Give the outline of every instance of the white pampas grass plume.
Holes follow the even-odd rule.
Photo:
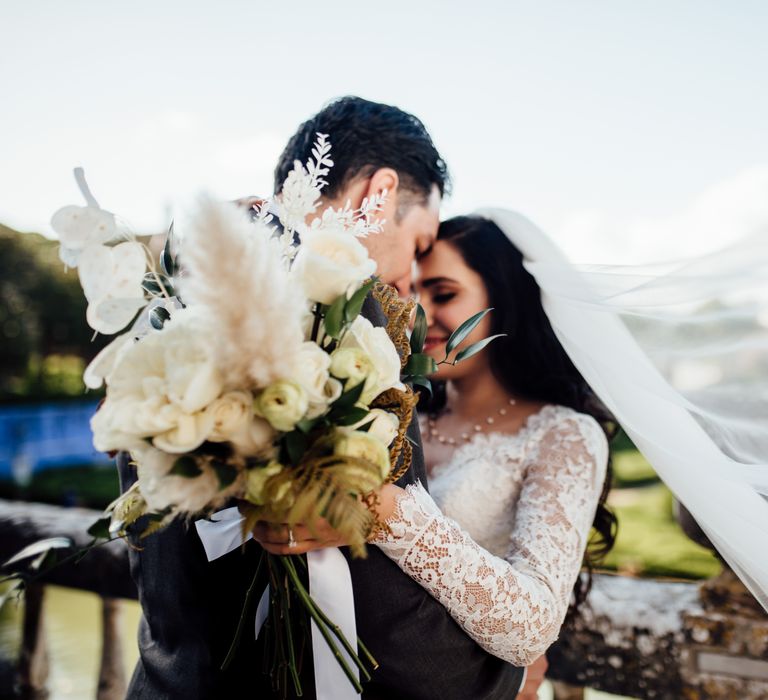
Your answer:
[[[277,379],[290,377],[304,339],[303,324],[307,311],[307,301],[298,286],[292,283],[278,241],[272,237],[272,229],[263,222],[252,222],[244,211],[231,203],[219,202],[205,196],[200,198],[195,216],[188,224],[180,254],[183,275],[179,283],[183,302],[202,310],[210,319],[215,332],[211,340],[228,389],[255,389],[264,387]]]

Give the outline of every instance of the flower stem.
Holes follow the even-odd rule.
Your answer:
[[[318,615],[339,640],[342,644],[349,655],[355,662],[367,681],[371,679],[370,674],[347,639],[338,625],[331,621],[321,608],[315,605],[315,609]],[[379,664],[373,658],[368,650],[363,646],[364,652],[371,662],[375,669]]]
[[[332,636],[325,623],[318,613],[318,609],[310,597],[300,580],[293,564],[290,560],[290,556],[280,556],[279,558],[286,570],[295,590],[304,606],[312,618],[342,669],[350,682],[358,693],[362,693],[362,687],[359,680],[353,673],[334,641]],[[357,658],[354,654],[352,658]]]
[[[242,611],[235,634],[227,654],[221,668],[222,671],[226,670],[232,662],[237,648],[242,635],[251,600],[254,593],[264,559],[267,556],[263,551],[258,562],[257,567],[249,587],[247,591]]]
[[[290,601],[287,588],[281,588],[280,593],[284,624],[285,624],[286,639],[288,650],[288,666],[297,696],[301,697],[303,693],[298,671],[295,654],[293,634],[291,623],[290,608]]]
[[[315,306],[313,311],[314,315],[314,319],[312,331],[311,338],[313,342],[317,342],[317,337],[319,332],[320,324],[322,320],[321,306],[318,302]]]

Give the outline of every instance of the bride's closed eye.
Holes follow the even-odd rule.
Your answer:
[[[455,298],[456,294],[455,292],[448,292],[440,294],[435,294],[432,298],[433,303],[438,304],[443,304],[448,302]]]

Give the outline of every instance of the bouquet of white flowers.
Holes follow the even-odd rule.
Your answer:
[[[113,335],[139,316],[129,331],[117,336],[88,366],[84,379],[90,388],[106,383],[106,397],[92,420],[95,447],[102,451],[129,451],[138,473],[137,484],[113,503],[91,534],[121,536],[144,515],[145,537],[180,515],[202,517],[239,498],[245,535],[260,520],[309,526],[323,516],[347,540],[356,556],[365,556],[365,541],[376,525],[371,498],[380,485],[396,479],[410,464],[410,445],[404,437],[416,402],[413,390],[401,382],[401,371],[409,357],[406,326],[412,310],[373,277],[377,267],[358,238],[379,232],[382,223],[374,218],[382,200],[365,201],[359,210],[330,208],[311,221],[331,162],[328,139],[320,134],[308,163],[296,163],[277,202],[262,202],[252,216],[235,205],[203,199],[182,238],[171,231],[159,261],[114,215],[98,207],[80,172],[76,173],[88,205],[62,208],[51,221],[61,240],[61,257],[68,266],[76,267],[88,303],[88,322],[96,331]],[[296,597],[322,630],[329,645],[340,643],[367,676],[357,654],[308,596],[291,558],[264,554],[263,562],[288,589],[273,594],[276,621],[286,617],[290,597]],[[292,634],[273,636],[282,647],[272,676],[280,682],[289,675],[300,690]],[[389,329],[379,328],[360,315],[365,298],[372,292],[390,313]]]
[[[412,336],[407,334],[415,303],[401,301],[394,290],[376,281],[376,266],[358,238],[380,232],[382,222],[375,218],[384,197],[364,202],[359,210],[329,208],[314,218],[325,176],[332,164],[327,136],[320,134],[307,164],[296,162],[277,201],[263,201],[250,214],[235,205],[203,198],[182,237],[171,230],[159,259],[113,214],[100,208],[79,169],[75,172],[87,206],[66,206],[55,213],[51,222],[61,241],[60,255],[66,265],[76,267],[88,303],[87,322],[98,332],[112,335],[126,328],[89,365],[83,378],[90,389],[106,384],[106,397],[92,420],[95,447],[105,452],[129,452],[139,478],[89,531],[96,540],[121,537],[141,519],[144,538],[178,517],[205,518],[237,498],[242,515],[243,539],[259,520],[310,528],[324,517],[349,544],[354,556],[365,556],[365,542],[378,525],[375,515],[376,491],[383,483],[396,481],[410,466],[411,445],[405,436],[417,401],[411,384],[425,384],[436,363],[421,352],[427,325],[420,308]],[[369,673],[350,642],[316,605],[303,584],[294,558],[263,553],[255,579],[266,570],[271,583],[270,606],[273,681],[286,693],[290,677],[297,695],[301,692],[296,648],[309,635],[305,615],[300,622],[288,612],[299,603],[318,627],[351,682],[361,692],[358,678],[338,649],[339,643],[367,679]],[[360,312],[369,294],[379,301],[387,319],[387,327],[374,327]],[[453,350],[481,319],[482,313],[459,327],[447,345]],[[459,353],[464,358],[485,346],[487,339]],[[360,643],[369,664],[376,664]]]

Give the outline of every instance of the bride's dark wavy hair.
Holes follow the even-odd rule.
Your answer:
[[[449,243],[460,253],[466,264],[484,280],[491,309],[491,334],[505,333],[505,337],[494,340],[486,350],[494,376],[510,394],[534,401],[565,406],[595,417],[610,441],[616,435],[618,427],[614,418],[601,402],[573,364],[558,340],[542,307],[540,289],[533,277],[524,267],[522,254],[494,222],[478,216],[459,216],[443,222],[439,227],[438,240]],[[584,561],[588,576],[579,578],[575,587],[571,614],[585,599],[592,584],[592,572],[614,545],[617,531],[617,518],[605,505],[612,478],[611,461],[599,501]],[[445,405],[445,385],[437,384],[428,411],[439,412]]]

